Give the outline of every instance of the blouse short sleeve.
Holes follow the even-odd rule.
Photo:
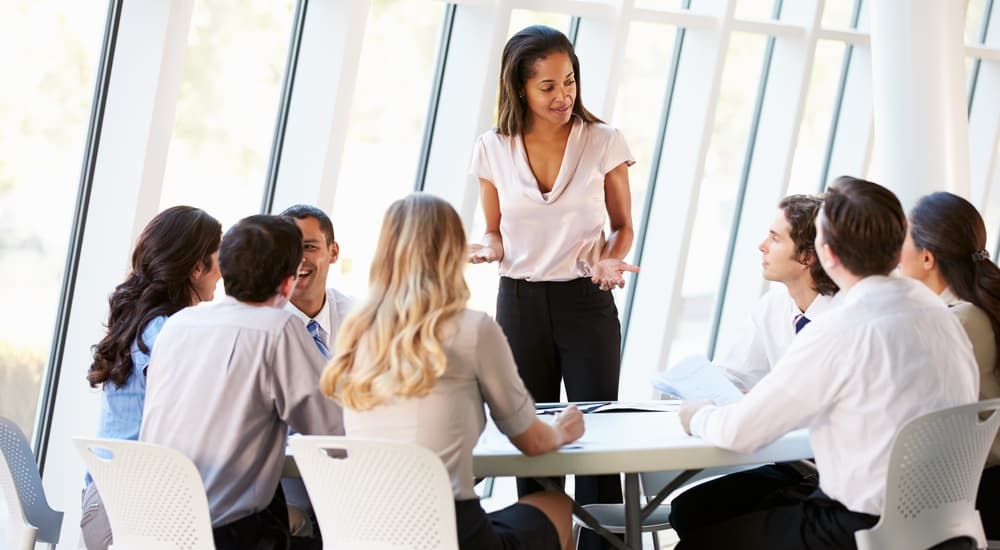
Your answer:
[[[606,174],[611,171],[619,165],[625,163],[629,166],[635,165],[635,160],[626,142],[622,133],[617,129],[613,129],[605,152],[605,156],[602,168],[603,173]]]
[[[482,136],[477,139],[473,152],[470,169],[470,174],[478,178],[487,180],[493,182],[495,181],[491,172],[487,155],[486,147]]]

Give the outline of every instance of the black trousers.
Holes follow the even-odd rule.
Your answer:
[[[677,550],[736,548],[749,550],[856,549],[854,538],[855,531],[872,527],[878,520],[877,516],[854,512],[822,493],[811,480],[805,479],[793,469],[779,464],[731,474],[689,489],[672,501],[670,522],[680,538]]]
[[[532,282],[502,277],[499,286],[496,318],[508,340],[521,377],[536,402],[556,402],[560,400],[560,382],[564,383],[569,401],[617,401],[620,369],[621,330],[616,307],[610,292],[601,290],[587,278],[561,282]],[[620,476],[578,476],[575,481],[575,498],[582,504],[601,502],[614,503],[622,501]],[[541,490],[541,485],[529,479],[518,479],[518,496]],[[601,539],[589,531],[581,539],[580,548],[596,549],[603,546]]]
[[[980,513],[987,540],[1000,540],[1000,465],[984,469],[978,491],[976,506]]]
[[[287,504],[280,484],[278,484],[274,497],[266,509],[228,524],[213,528],[213,537],[217,550],[322,550],[322,540],[318,535],[313,538],[291,537],[289,529]]]

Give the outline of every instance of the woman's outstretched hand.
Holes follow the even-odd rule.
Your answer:
[[[591,281],[603,290],[610,290],[616,287],[623,288],[625,284],[624,276],[624,272],[639,272],[639,267],[614,258],[607,258],[600,261],[593,265],[591,270],[592,274]]]
[[[494,248],[476,243],[470,243],[468,246],[468,261],[474,264],[495,262],[501,260],[500,256]]]

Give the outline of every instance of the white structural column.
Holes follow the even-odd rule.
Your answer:
[[[799,0],[783,3],[779,21],[801,31],[795,36],[779,36],[775,38],[769,70],[762,78],[767,78],[750,164],[731,264],[724,295],[719,297],[723,302],[715,353],[727,350],[740,335],[739,330],[743,327],[764,287],[760,274],[760,253],[757,246],[764,238],[776,211],[777,204],[786,191],[813,64],[817,33],[822,14],[822,3],[817,0]]]
[[[997,189],[991,189],[990,183],[997,168],[998,140],[1000,136],[1000,103],[997,99],[1000,95],[1000,59],[994,58],[981,60],[973,97],[969,110],[970,182],[970,192],[969,199],[981,210],[988,210],[992,197],[997,197]],[[1000,5],[994,5],[990,19],[987,34],[982,45],[994,51],[1000,50]],[[998,228],[989,226],[989,232],[994,233]]]
[[[614,111],[617,93],[622,77],[623,59],[630,27],[628,15],[632,10],[633,0],[621,0],[616,12],[610,10],[603,16],[581,16],[575,49],[581,65],[581,96],[587,109],[608,122]]]
[[[621,384],[621,399],[648,399],[652,392],[649,382],[650,375],[665,368],[680,310],[682,283],[699,193],[704,173],[704,161],[711,138],[723,67],[729,43],[735,0],[693,0],[692,11],[715,16],[705,28],[686,27],[679,63],[676,68],[677,76],[656,182],[646,229],[641,263],[641,273],[634,279],[636,286],[623,353]]]
[[[883,183],[897,193],[906,209],[910,208],[921,195],[937,190],[948,190],[964,196],[969,196],[969,155],[966,87],[963,79],[965,2],[946,0],[871,0],[871,30],[875,139]]]
[[[44,486],[54,508],[65,511],[62,534],[63,547],[75,547],[79,536],[80,496],[85,468],[70,440],[75,435],[93,435],[97,430],[100,392],[89,388],[85,378],[92,356],[91,347],[103,336],[107,313],[107,296],[127,273],[131,249],[138,232],[157,211],[168,145],[170,141],[193,4],[193,0],[151,0],[139,2],[124,2],[101,136],[68,329],[45,465]]]
[[[493,126],[493,115],[496,103],[500,57],[510,23],[510,4],[508,0],[496,0],[495,2],[462,4],[457,5],[441,84],[439,104],[436,119],[427,123],[434,125],[426,173],[424,190],[445,198],[454,206],[466,224],[471,229],[479,188],[478,181],[468,174],[471,156],[476,137]]]
[[[370,8],[370,0],[308,1],[289,109],[272,210],[278,212],[293,204],[302,203],[314,204],[328,211],[332,211],[343,158],[344,146],[367,18]]]

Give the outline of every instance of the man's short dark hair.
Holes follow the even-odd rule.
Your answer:
[[[801,263],[810,265],[810,273],[813,283],[813,289],[822,295],[830,296],[836,293],[840,289],[829,277],[823,269],[816,255],[815,246],[816,229],[815,224],[815,219],[822,204],[822,199],[816,196],[810,195],[797,194],[787,196],[779,202],[778,208],[782,210],[790,226],[790,236],[795,246],[796,260]]]
[[[301,220],[301,219],[312,218],[316,219],[320,226],[320,228],[327,240],[326,244],[328,246],[335,242],[335,235],[333,225],[331,220],[323,210],[314,206],[303,204],[296,204],[285,209],[280,215],[283,216]]]
[[[901,249],[906,233],[906,218],[899,200],[890,190],[873,182],[842,175],[836,179],[825,194],[821,221],[824,241],[834,251],[845,268],[855,276],[887,275],[898,265]]]
[[[244,218],[227,231],[222,240],[219,255],[219,263],[224,282],[226,294],[240,301],[256,303],[265,302],[275,295],[280,284],[290,276],[295,275],[302,258],[302,234],[296,223],[288,217],[268,215],[255,215]]]

